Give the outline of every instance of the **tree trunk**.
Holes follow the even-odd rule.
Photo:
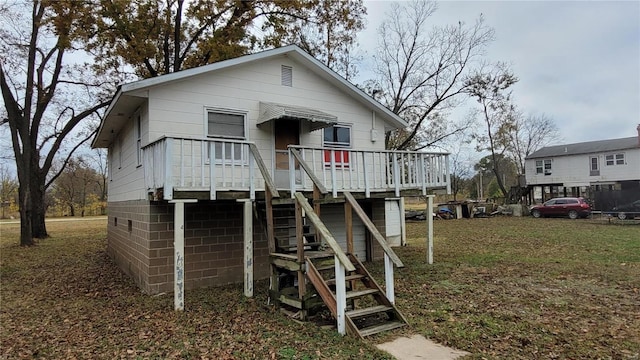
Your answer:
[[[32,235],[34,238],[43,239],[48,237],[45,221],[46,206],[45,205],[45,198],[44,181],[41,181],[40,177],[34,176],[32,179],[31,193],[32,199]]]
[[[32,234],[31,212],[30,205],[30,190],[28,186],[19,186],[19,197],[20,205],[19,209],[20,215],[20,246],[31,246],[35,245]]]

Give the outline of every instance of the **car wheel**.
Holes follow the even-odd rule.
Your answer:
[[[534,218],[540,218],[541,216],[541,214],[539,210],[533,210],[532,209],[531,214]]]
[[[623,220],[627,219],[627,215],[623,212],[619,212],[621,213],[618,213],[617,217],[621,220]]]
[[[576,219],[578,218],[578,214],[577,211],[573,210],[570,210],[568,213],[569,218],[572,219]]]

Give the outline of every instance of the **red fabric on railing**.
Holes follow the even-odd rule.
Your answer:
[[[345,150],[333,150],[334,154],[334,161],[337,166],[344,167],[349,167],[349,151]],[[332,150],[324,150],[324,158],[325,166],[330,166],[331,162],[331,154]]]

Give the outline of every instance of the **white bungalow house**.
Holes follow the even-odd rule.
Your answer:
[[[364,336],[402,325],[406,321],[394,306],[393,266],[404,266],[388,244],[403,236],[404,221],[402,197],[450,187],[446,153],[385,151],[384,133],[407,126],[406,122],[296,46],[287,46],[120,86],[92,144],[96,148],[108,148],[109,175],[108,210],[108,252],[124,272],[128,273],[145,293],[174,292],[176,309],[183,309],[185,289],[244,281],[246,296],[253,294],[253,280],[271,276],[270,296],[273,301],[304,316],[325,303],[337,320],[338,330]],[[386,261],[385,289],[380,288],[361,263],[383,257]],[[362,309],[355,306],[354,298],[371,296],[377,305]],[[373,316],[385,320],[373,326],[361,319]]]
[[[621,203],[633,201],[637,196],[640,200],[640,124],[637,128],[638,135],[631,137],[552,146],[545,147],[528,156],[525,163],[526,181],[527,185],[533,189],[534,201],[541,202],[551,197],[562,196],[580,196],[590,198],[595,201],[596,209],[605,211]]]

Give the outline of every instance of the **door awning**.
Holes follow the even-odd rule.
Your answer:
[[[260,102],[260,114],[257,125],[261,125],[277,119],[297,119],[309,121],[311,131],[331,126],[337,123],[337,117],[333,115],[317,110],[309,108],[296,106],[273,103]]]

